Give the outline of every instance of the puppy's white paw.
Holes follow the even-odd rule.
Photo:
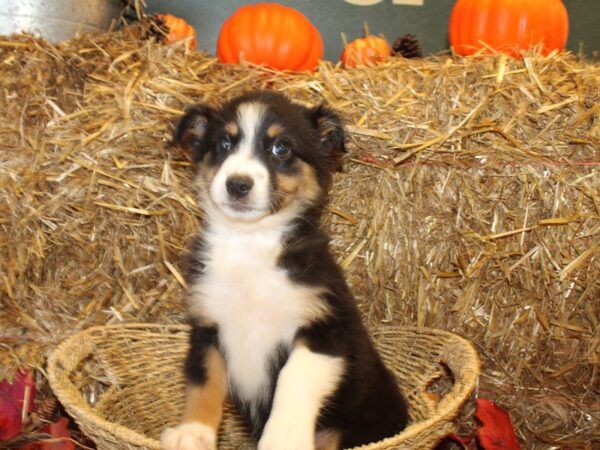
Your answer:
[[[297,423],[287,423],[268,421],[258,445],[258,450],[315,450],[314,431],[309,427],[302,427]]]
[[[216,450],[216,433],[212,428],[198,422],[190,422],[181,424],[173,428],[168,428],[162,433],[161,440],[162,447],[166,450]]]

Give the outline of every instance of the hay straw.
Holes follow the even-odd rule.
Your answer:
[[[24,35],[0,40],[0,270],[1,378],[20,367],[41,367],[50,348],[75,331],[96,324],[138,321],[177,322],[183,320],[181,258],[202,217],[195,204],[189,155],[169,145],[172,122],[189,102],[215,103],[255,88],[274,88],[307,105],[325,100],[342,113],[347,123],[349,152],[343,173],[337,174],[326,220],[337,257],[343,265],[367,321],[438,327],[459,333],[476,342],[484,363],[479,395],[492,398],[510,409],[526,448],[593,446],[598,439],[599,393],[600,203],[600,67],[567,54],[543,58],[529,53],[522,62],[495,56],[464,59],[442,56],[419,60],[393,59],[383,65],[345,70],[326,62],[313,74],[286,74],[249,65],[229,67],[204,54],[144,41],[140,28],[128,28],[116,33],[82,37],[57,46]]]

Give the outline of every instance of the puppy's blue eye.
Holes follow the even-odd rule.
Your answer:
[[[230,151],[232,147],[232,143],[230,137],[226,135],[224,135],[219,138],[218,142],[218,146],[221,151],[225,151],[226,152]]]
[[[291,153],[291,150],[289,146],[286,142],[280,141],[273,145],[272,150],[273,155],[283,159],[288,157]]]

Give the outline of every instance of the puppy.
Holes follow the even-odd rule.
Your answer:
[[[182,424],[163,432],[162,443],[167,450],[215,449],[224,400],[228,395],[238,406],[258,441],[258,450],[282,450],[339,449],[362,445],[396,434],[407,425],[407,407],[395,381],[374,348],[360,318],[359,312],[341,271],[329,249],[329,238],[319,226],[337,153],[344,149],[344,133],[339,117],[327,107],[304,108],[273,92],[256,92],[236,98],[217,110],[200,104],[189,109],[175,128],[174,141],[191,149],[198,164],[197,185],[206,225],[193,245],[189,263],[189,312],[192,322],[190,348],[185,367],[187,382],[186,404]]]

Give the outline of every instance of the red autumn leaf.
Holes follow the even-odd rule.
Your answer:
[[[73,440],[69,428],[69,419],[62,417],[55,422],[47,425],[37,432],[47,434],[47,438],[30,443],[25,446],[20,448],[19,450],[75,450],[76,446]]]
[[[509,414],[504,410],[496,405],[491,400],[477,399],[477,410],[475,415],[483,424],[477,431],[480,445],[486,450],[520,450],[520,446],[516,438],[511,420]]]
[[[376,155],[375,155],[372,153],[364,153],[359,155],[359,159],[365,162],[370,163],[376,164],[376,163],[380,162]]]
[[[468,435],[464,436],[460,436],[454,433],[448,435],[447,438],[462,446],[463,449],[468,449],[473,439],[474,435],[474,433],[469,433]]]
[[[39,450],[75,450],[76,448],[75,444],[72,438],[71,433],[68,427],[69,425],[69,419],[62,417],[55,422],[46,426],[41,431],[50,434],[51,438],[50,440],[40,442]]]
[[[28,413],[32,412],[34,407],[35,388],[35,384],[32,373],[28,371],[19,371],[15,376],[14,382],[10,383],[6,380],[0,381],[0,441],[12,438],[20,434],[22,427],[22,418],[24,410]]]

